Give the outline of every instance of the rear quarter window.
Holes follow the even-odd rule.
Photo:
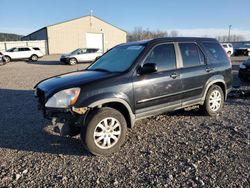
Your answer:
[[[220,44],[219,43],[211,42],[203,42],[203,44],[208,53],[217,61],[223,61],[227,60],[227,56],[224,50]]]
[[[39,52],[40,49],[36,47],[33,47],[34,50],[38,50]]]

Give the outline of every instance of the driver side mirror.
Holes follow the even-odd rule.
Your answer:
[[[143,66],[138,69],[138,74],[141,75],[152,73],[157,72],[157,67],[155,63],[147,63],[143,65],[141,65]]]

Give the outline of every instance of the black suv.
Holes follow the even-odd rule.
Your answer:
[[[222,111],[223,106],[231,87],[232,82],[231,67],[231,63],[222,47],[217,40],[208,38],[160,38],[146,41],[135,42],[118,45],[107,52],[99,59],[91,65],[85,70],[59,75],[39,82],[35,87],[35,94],[39,102],[40,109],[42,109],[45,117],[52,119],[54,124],[58,124],[63,135],[67,134],[72,135],[80,134],[84,146],[92,153],[96,155],[107,155],[117,151],[124,142],[127,128],[132,128],[136,120],[147,117],[195,105],[200,105],[208,115],[215,115]]]

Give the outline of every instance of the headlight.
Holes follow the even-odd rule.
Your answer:
[[[69,89],[63,90],[55,94],[49,99],[45,105],[46,107],[61,108],[66,108],[74,105],[76,102],[80,93],[80,88],[73,88]]]
[[[240,65],[240,69],[246,69],[247,68],[244,63],[241,63]]]

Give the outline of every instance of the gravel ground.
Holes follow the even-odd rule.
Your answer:
[[[61,137],[50,131],[49,122],[43,119],[42,114],[37,111],[32,89],[35,84],[42,79],[58,74],[76,70],[75,66],[60,65],[57,61],[50,61],[47,57],[36,63],[18,61],[0,67],[0,171],[0,187],[110,187],[234,187],[250,187],[250,179],[249,175],[250,167],[250,125],[249,121],[250,107],[250,96],[232,97],[226,102],[224,112],[216,117],[205,116],[195,107],[145,119],[137,122],[134,128],[128,132],[126,143],[119,152],[109,157],[95,157],[84,150],[78,137],[73,138]],[[81,64],[79,68],[87,67],[87,64]],[[249,91],[249,85],[244,88]]]

